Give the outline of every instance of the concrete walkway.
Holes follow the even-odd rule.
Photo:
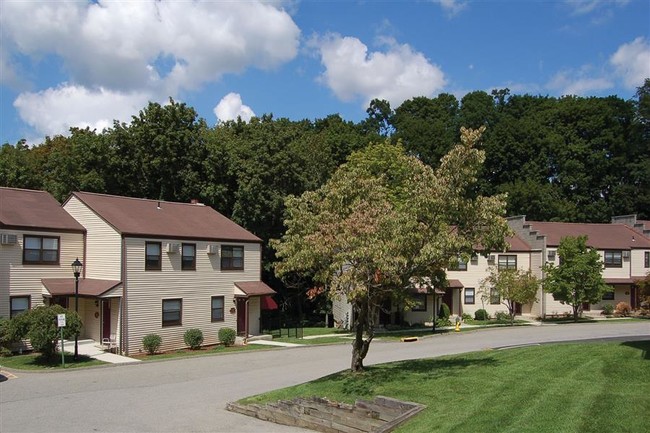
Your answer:
[[[140,360],[119,355],[104,351],[99,344],[93,340],[80,340],[78,343],[78,353],[105,362],[115,364],[130,363],[141,362]],[[64,343],[64,347],[66,351],[71,353],[74,352],[74,341],[66,341]]]
[[[285,347],[296,347],[305,346],[301,344],[289,343],[280,342],[269,340],[251,340],[246,343],[249,344],[264,345],[268,346]]]

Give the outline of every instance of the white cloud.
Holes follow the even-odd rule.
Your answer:
[[[644,37],[639,37],[629,43],[621,45],[615,53],[610,58],[610,63],[614,66],[616,74],[623,80],[624,85],[628,88],[633,88],[642,86],[646,78],[650,78],[650,45]]]
[[[430,96],[442,89],[446,83],[442,70],[436,65],[430,63],[423,54],[415,51],[407,44],[398,45],[392,38],[382,40],[388,49],[384,52],[368,52],[368,47],[356,38],[333,34],[310,42],[319,49],[322,63],[325,67],[325,71],[320,78],[335,94],[340,100],[349,101],[362,98],[365,107],[374,98],[389,100],[392,106],[397,106],[407,99],[418,96]]]
[[[70,127],[91,128],[100,131],[113,125],[113,120],[127,121],[150,101],[150,95],[140,92],[123,93],[100,88],[96,90],[90,90],[82,86],[64,84],[54,89],[50,88],[39,92],[25,92],[20,94],[14,102],[14,106],[26,123],[31,125],[44,135],[50,136],[67,133]]]
[[[229,93],[221,99],[219,103],[214,108],[214,113],[218,120],[222,122],[232,120],[236,120],[238,117],[247,122],[256,115],[249,106],[243,105],[240,94],[234,93]]]
[[[565,2],[571,9],[574,15],[584,15],[589,14],[597,10],[602,9],[609,8],[615,6],[624,6],[628,4],[630,0],[565,0]]]
[[[609,79],[605,77],[590,77],[587,72],[589,68],[585,67],[579,71],[567,70],[559,72],[553,76],[551,80],[546,85],[547,88],[554,90],[563,95],[574,95],[581,96],[609,89],[614,86],[613,82]]]
[[[431,0],[435,3],[438,3],[442,9],[446,11],[449,17],[453,17],[459,13],[467,7],[467,2],[463,2],[458,0]]]
[[[103,89],[101,95],[121,95],[148,94],[160,99],[177,96],[179,91],[196,89],[207,83],[219,80],[224,74],[241,72],[248,68],[271,69],[291,60],[297,55],[300,31],[280,2],[248,1],[244,2],[218,2],[207,0],[182,1],[164,0],[83,2],[71,0],[52,2],[3,2],[0,18],[0,35],[4,45],[11,47],[9,56],[20,55],[38,59],[52,54],[60,59],[73,89]],[[29,109],[40,104],[24,104],[26,96],[21,101],[23,119],[33,125],[44,125],[36,117]],[[30,101],[39,96],[50,98],[67,95],[59,89],[29,94]],[[12,77],[11,61],[3,60],[1,66],[5,77]],[[57,113],[50,113],[52,123]],[[61,118],[61,127],[67,120]]]

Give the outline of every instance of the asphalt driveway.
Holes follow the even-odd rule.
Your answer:
[[[271,424],[224,410],[226,403],[247,396],[308,381],[350,367],[350,345],[312,346],[245,352],[216,356],[209,356],[88,369],[41,373],[14,372],[17,377],[0,383],[0,432],[87,432],[94,431],[117,432],[178,432],[199,431],[222,432],[297,432],[306,430]],[[629,339],[650,338],[650,321],[621,323],[553,325],[477,330],[469,332],[438,335],[411,343],[373,341],[365,365],[408,359],[415,359],[527,344],[590,339],[621,338]]]

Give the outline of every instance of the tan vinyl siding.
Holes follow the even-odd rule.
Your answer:
[[[0,233],[17,234],[17,243],[13,245],[0,245],[0,317],[10,317],[10,296],[30,296],[31,308],[43,304],[43,295],[47,293],[40,281],[44,278],[72,278],[73,274],[70,264],[78,257],[83,258],[83,233],[63,233],[36,231],[0,230]],[[40,236],[54,236],[59,237],[59,265],[23,265],[23,246],[25,234]]]
[[[97,342],[101,341],[100,336],[101,317],[100,304],[97,299],[93,299],[79,298],[79,315],[80,313],[84,325],[81,338],[90,338]],[[74,311],[74,298],[70,298],[69,309]]]
[[[345,296],[341,296],[341,298],[333,300],[332,304],[332,308],[333,318],[336,324],[339,321],[344,328],[346,324],[346,317],[348,322],[347,325],[348,329],[351,325],[352,315],[352,308],[351,304],[347,302],[347,298]]]
[[[91,278],[117,280],[121,280],[121,235],[112,227],[74,196],[71,196],[67,203],[64,204],[64,209],[82,225],[87,229],[87,235],[86,254],[84,266],[86,278]]]
[[[133,238],[127,236],[125,240],[127,267],[126,273],[128,332],[127,340],[129,354],[138,354],[142,349],[142,338],[149,333],[159,334],[163,341],[161,350],[169,350],[184,347],[183,334],[188,328],[199,328],[204,334],[204,344],[213,344],[218,342],[218,330],[224,326],[237,330],[237,313],[229,312],[234,305],[234,282],[259,281],[261,260],[259,243],[225,243],[229,245],[244,245],[244,271],[221,271],[219,254],[207,254],[207,244],[222,245],[216,242],[194,241],[184,241],[196,244],[196,270],[181,270],[181,253],[166,253],[166,243],[183,244],[181,240]],[[182,326],[162,326],[162,299],[182,299]],[[145,271],[145,245],[146,241],[161,242],[162,250],[162,269],[158,271]],[[224,296],[224,322],[211,322],[211,296]],[[250,315],[249,323],[252,330],[259,328],[259,312]]]
[[[631,251],[631,276],[636,277],[643,277],[650,272],[650,268],[645,268],[645,254],[650,252],[650,249],[635,249]]]

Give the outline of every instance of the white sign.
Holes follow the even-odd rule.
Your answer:
[[[58,327],[65,327],[66,325],[66,315],[64,314],[57,314],[57,317]]]

